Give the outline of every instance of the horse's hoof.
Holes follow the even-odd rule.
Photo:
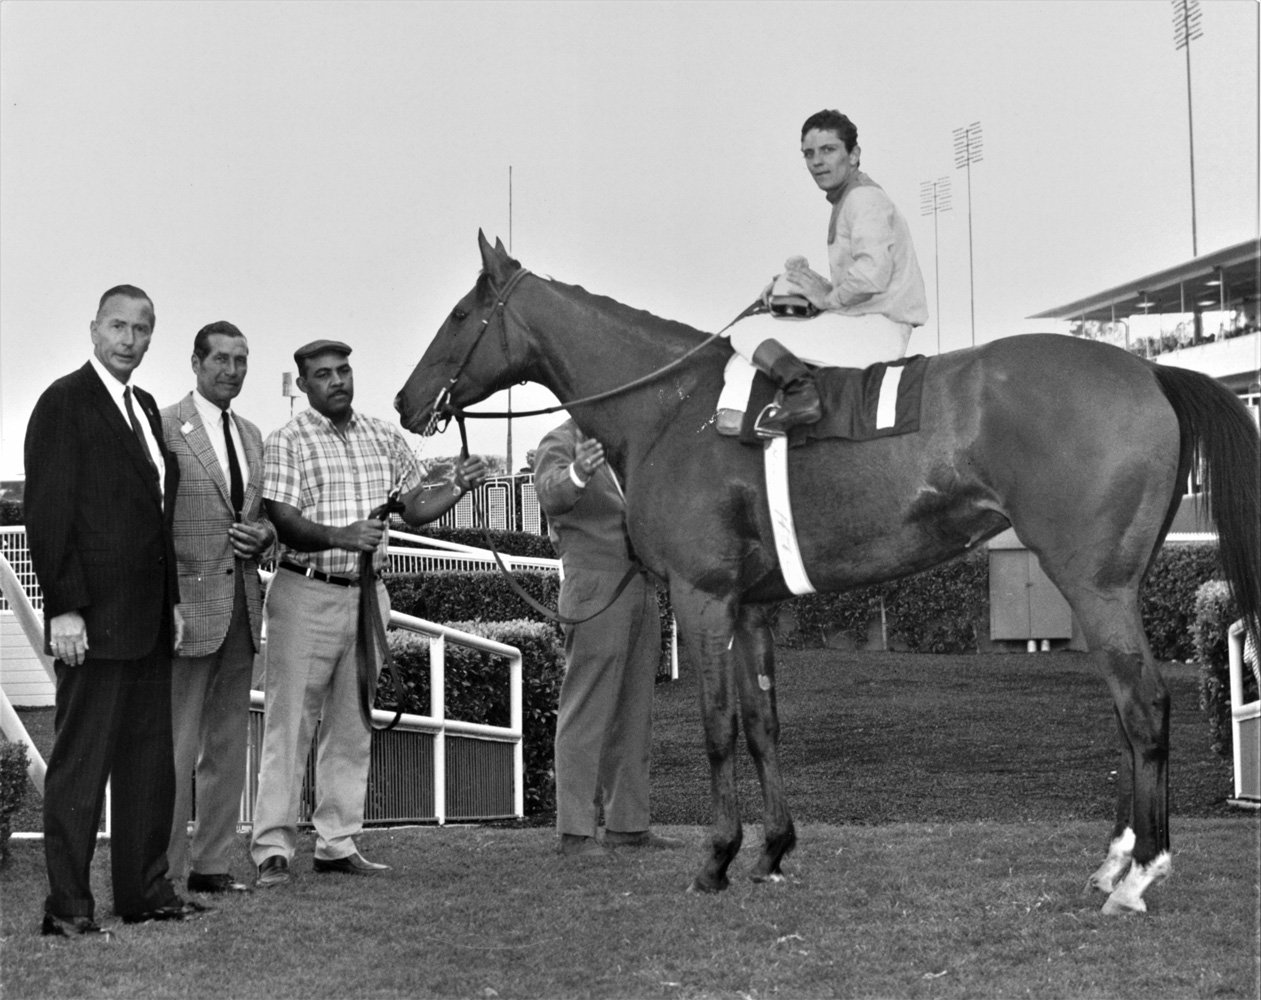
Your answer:
[[[771,883],[773,884],[785,882],[787,878],[779,871],[775,871],[767,874],[754,874],[751,879],[754,883]]]
[[[1088,880],[1082,891],[1082,896],[1089,896],[1096,892],[1100,892],[1106,895],[1110,895],[1115,889],[1115,881],[1107,878],[1102,878],[1097,875],[1092,875]]]
[[[1146,903],[1141,897],[1136,899],[1127,899],[1119,898],[1115,892],[1105,902],[1100,912],[1105,916],[1128,915],[1134,913],[1147,913]]]
[[[726,890],[729,884],[728,880],[725,876],[719,880],[710,881],[698,876],[689,886],[687,890],[688,894],[714,894]]]

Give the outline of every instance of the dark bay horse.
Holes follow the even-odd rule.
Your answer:
[[[1106,858],[1088,884],[1108,894],[1104,912],[1144,911],[1143,890],[1170,872],[1167,787],[1169,697],[1140,624],[1139,585],[1163,542],[1194,461],[1203,467],[1228,582],[1255,631],[1261,606],[1258,560],[1259,435],[1246,409],[1225,387],[1205,375],[1154,364],[1114,347],[1058,335],[1024,335],[931,358],[925,375],[920,432],[866,442],[824,441],[790,451],[789,468],[795,519],[806,569],[817,590],[835,591],[912,574],[964,552],[1011,525],[1070,603],[1114,702],[1121,754],[1116,820]],[[689,328],[529,272],[478,234],[484,272],[445,321],[396,400],[404,427],[425,433],[441,418],[522,380],[541,383],[568,405],[582,431],[599,439],[625,484],[630,538],[641,561],[668,584],[685,654],[698,673],[714,812],[709,848],[693,889],[721,890],[743,837],[733,781],[738,712],[764,795],[764,843],[751,877],[775,881],[796,838],[781,779],[770,611],[789,596],[773,542],[761,453],[716,433],[713,416],[730,345]],[[614,391],[681,358],[682,364],[621,392]],[[606,391],[613,394],[596,402],[576,402]]]

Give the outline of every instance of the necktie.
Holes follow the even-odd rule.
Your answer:
[[[240,517],[244,504],[244,488],[240,467],[231,432],[231,421],[228,411],[224,410],[222,414],[222,420],[230,477],[230,491],[232,507],[235,516]]]
[[[131,386],[126,386],[124,392],[125,407],[133,430],[140,444],[141,448],[155,475],[159,472],[134,409],[132,399]]]

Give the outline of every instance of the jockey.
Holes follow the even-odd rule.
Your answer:
[[[808,170],[832,206],[828,235],[828,256],[831,281],[810,269],[805,257],[791,257],[784,271],[762,294],[771,313],[749,317],[734,326],[730,338],[736,353],[726,367],[726,383],[719,401],[718,432],[737,435],[756,369],[764,371],[783,392],[781,405],[771,407],[758,421],[758,430],[769,435],[782,434],[795,425],[815,422],[822,413],[812,372],[803,361],[856,368],[903,357],[913,328],[927,321],[927,306],[923,280],[906,221],[886,193],[860,169],[861,154],[855,125],[837,110],[823,110],[807,118],[801,129],[801,148]],[[776,317],[812,315],[815,309],[820,314],[809,322],[794,322]]]

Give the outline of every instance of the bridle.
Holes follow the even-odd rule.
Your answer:
[[[456,419],[464,439],[464,419],[503,419],[549,414],[618,396],[649,383],[674,370],[724,335],[729,328],[744,318],[767,310],[759,298],[724,327],[667,364],[641,377],[609,390],[539,409],[521,411],[470,412],[450,404],[451,392],[493,318],[498,314],[507,354],[507,324],[505,312],[508,299],[523,278],[532,272],[520,267],[505,283],[459,360],[454,366],[454,371],[435,399],[429,419],[421,434],[427,436],[446,429],[451,419]]]

